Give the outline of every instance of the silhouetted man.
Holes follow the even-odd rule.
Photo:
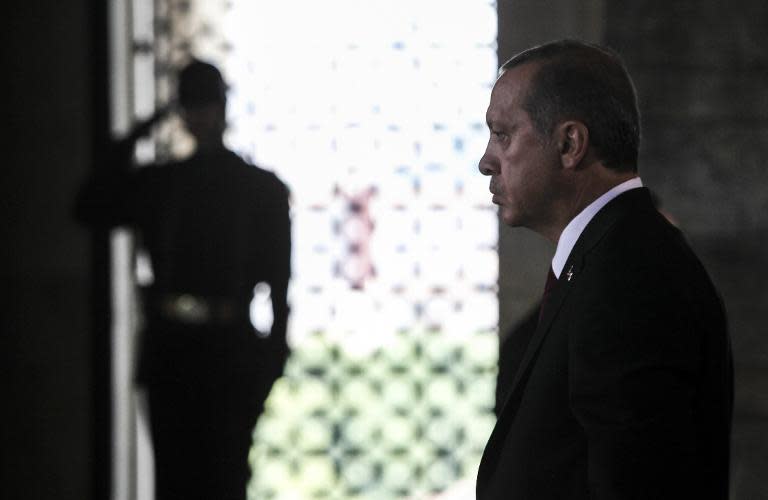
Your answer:
[[[80,218],[94,225],[108,226],[127,225],[135,228],[151,259],[155,281],[143,294],[146,323],[140,354],[138,381],[148,389],[150,418],[155,455],[156,499],[243,499],[249,474],[247,458],[253,428],[274,380],[280,376],[287,356],[286,325],[288,315],[287,292],[290,270],[290,227],[287,189],[275,175],[251,165],[224,147],[222,138],[225,127],[226,87],[219,71],[212,65],[195,60],[180,72],[178,98],[184,123],[197,142],[196,152],[189,159],[165,165],[129,168],[134,143],[159,116],[139,126],[127,139],[115,145],[115,169],[101,173],[84,188],[77,205]],[[265,282],[270,286],[274,321],[268,336],[258,334],[250,324],[249,307],[256,283]]]
[[[640,131],[635,89],[620,58],[602,47],[562,40],[530,49],[506,62],[492,92],[486,116],[491,135],[479,171],[491,177],[490,190],[506,225],[527,227],[557,244],[540,309],[528,337],[495,427],[484,452],[477,478],[477,499],[595,500],[646,499],[726,499],[728,494],[729,441],[732,403],[732,365],[723,305],[709,277],[679,231],[656,210],[636,171]]]

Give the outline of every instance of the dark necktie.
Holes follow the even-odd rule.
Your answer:
[[[554,287],[558,280],[550,266],[542,297],[539,312],[538,322],[542,322],[541,321],[543,314],[549,295],[551,291]]]

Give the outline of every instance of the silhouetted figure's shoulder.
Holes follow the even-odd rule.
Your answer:
[[[180,172],[185,168],[194,168],[207,169],[211,167],[225,170],[217,172],[226,175],[237,175],[244,179],[250,179],[250,181],[260,183],[266,187],[286,188],[277,175],[272,172],[251,163],[244,159],[236,153],[228,149],[220,149],[220,150],[197,153],[183,160],[169,164],[169,167]]]
[[[192,182],[198,181],[210,187],[218,186],[221,196],[242,196],[248,199],[249,203],[256,204],[265,209],[286,203],[288,195],[288,189],[276,174],[248,162],[232,151],[226,150],[213,151],[195,155],[171,169],[177,172],[174,176],[177,182],[183,182],[188,179]],[[199,174],[200,178],[196,179]]]
[[[153,218],[161,210],[173,207],[189,209],[188,213],[193,214],[197,209],[208,210],[217,207],[229,207],[233,210],[254,207],[267,210],[287,210],[288,188],[274,173],[248,163],[232,151],[223,149],[198,153],[185,159],[164,164],[153,164],[131,169],[124,168],[106,169],[95,174],[86,182],[78,196],[75,209],[75,217],[85,224],[107,227],[136,224]]]

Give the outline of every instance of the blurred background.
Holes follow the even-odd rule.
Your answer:
[[[499,227],[484,181],[475,170],[487,138],[483,117],[498,64],[529,45],[572,36],[609,45],[622,54],[637,85],[643,117],[642,176],[686,234],[719,286],[729,314],[736,367],[736,399],[733,440],[732,499],[768,498],[768,340],[765,335],[768,300],[768,190],[761,164],[768,151],[768,5],[760,1],[638,1],[619,6],[616,2],[433,0],[224,1],[134,0],[47,2],[40,0],[8,4],[2,34],[7,142],[11,152],[2,174],[3,394],[7,399],[2,428],[1,498],[151,499],[151,453],[140,404],[130,386],[136,328],[134,285],[150,278],[127,232],[91,234],[71,221],[71,207],[77,187],[91,168],[102,168],[107,142],[172,98],[174,71],[193,55],[220,65],[230,85],[228,146],[277,174],[291,187],[294,247],[289,338],[294,353],[253,435],[251,498],[473,498],[474,473],[493,422],[497,332],[509,329],[537,300],[554,247],[530,232]],[[191,146],[174,119],[138,148],[138,162],[182,156]]]

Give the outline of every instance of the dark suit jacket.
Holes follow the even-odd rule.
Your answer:
[[[590,222],[578,240],[545,307],[543,317],[527,347],[481,461],[477,482],[477,499],[549,500],[578,499],[726,499],[728,488],[729,445],[732,398],[732,364],[724,310],[720,299],[706,272],[678,230],[657,213],[645,188],[628,191],[608,203]]]
[[[500,336],[499,342],[498,363],[494,412],[498,418],[506,400],[517,370],[530,340],[537,327],[540,307],[540,302],[537,302],[519,322],[515,323],[505,336]]]

